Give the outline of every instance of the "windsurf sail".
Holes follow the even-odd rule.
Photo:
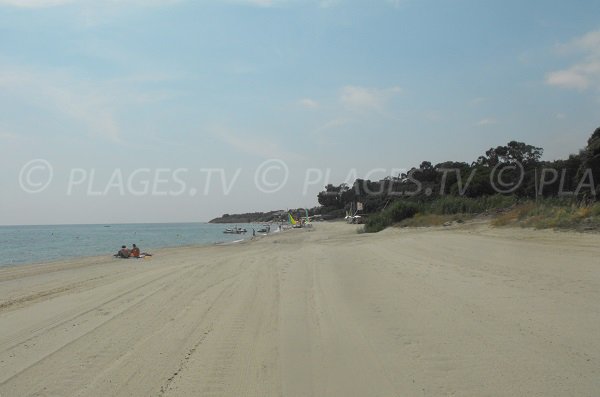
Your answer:
[[[289,212],[288,215],[290,224],[295,225],[297,224],[297,222]]]

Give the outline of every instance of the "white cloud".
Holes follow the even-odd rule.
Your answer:
[[[17,135],[13,133],[0,130],[0,141],[7,141],[12,142],[10,141],[15,141],[19,138],[18,137]]]
[[[42,8],[62,6],[73,4],[84,5],[82,4],[97,6],[112,6],[127,5],[146,6],[167,5],[177,3],[183,0],[0,0],[0,6],[10,6],[24,8]]]
[[[475,123],[478,126],[485,126],[492,125],[497,123],[497,120],[493,118],[484,118]]]
[[[121,130],[118,120],[118,111],[133,105],[140,105],[158,102],[170,97],[170,93],[139,90],[137,82],[129,84],[126,78],[113,81],[101,81],[79,80],[70,75],[53,71],[43,71],[30,69],[20,66],[4,65],[0,64],[0,90],[6,92],[15,100],[42,109],[74,123],[89,135],[115,142],[121,142]]]
[[[321,8],[329,8],[334,7],[340,4],[341,0],[319,0],[318,2],[318,6]]]
[[[470,101],[470,105],[472,106],[476,106],[480,105],[488,100],[484,97],[476,97]]]
[[[314,4],[320,8],[332,8],[342,3],[342,0],[224,0],[230,3],[240,4],[266,8],[271,7],[287,5],[292,5]]]
[[[287,0],[226,0],[227,2],[231,3],[251,6],[265,8],[273,7],[275,6],[284,4],[288,2]]]
[[[405,0],[385,0],[385,2],[389,4],[395,8],[400,8],[401,5],[407,1]]]
[[[327,122],[318,127],[315,131],[315,133],[320,133],[328,130],[333,129],[340,127],[349,123],[350,121],[349,119],[337,118],[339,119],[334,119]]]
[[[562,120],[566,119],[567,116],[563,113],[558,113],[555,115],[556,119]]]
[[[319,107],[319,103],[316,101],[312,99],[308,98],[303,98],[305,99],[302,99],[298,102],[300,106],[301,106],[308,109],[315,109]]]
[[[443,118],[440,112],[432,110],[428,111],[427,110],[424,114],[426,120],[434,122],[438,122],[442,120]]]
[[[548,73],[546,77],[546,83],[550,85],[566,88],[584,90],[596,83],[600,83],[600,81],[595,81],[600,79],[600,61],[593,61],[591,62],[586,62],[572,66],[571,68],[554,72]]]
[[[338,118],[329,121],[317,127],[315,130],[311,132],[312,139],[319,145],[332,145],[330,144],[338,145],[340,137],[339,132],[343,131],[342,127],[343,127],[351,123],[351,119],[342,118]]]
[[[575,52],[590,52],[595,55],[600,57],[600,30],[595,30],[597,31],[592,31],[567,43],[564,43],[557,46],[558,51],[563,54],[567,54]]]
[[[304,160],[305,158],[299,154],[287,151],[271,139],[265,139],[254,135],[249,139],[244,138],[237,134],[232,132],[228,127],[218,126],[211,129],[213,134],[223,142],[227,144],[237,151],[261,158],[266,159],[299,160]]]
[[[252,5],[263,7],[268,7],[273,6],[274,2],[273,0],[244,0],[246,1],[241,1]]]
[[[120,141],[119,130],[110,106],[106,101],[99,86],[74,81],[63,75],[52,73],[44,73],[18,68],[0,67],[0,87],[12,94],[15,98],[54,112],[84,125],[86,130],[95,135],[99,135],[116,142]]]
[[[559,53],[564,55],[573,54],[580,58],[576,62],[566,69],[554,71],[547,74],[545,80],[548,85],[571,89],[584,90],[591,88],[596,88],[600,89],[600,30],[596,30],[588,33],[567,43],[558,46]]]
[[[71,3],[78,1],[76,0],[0,0],[0,6],[11,6],[25,8],[41,8],[57,6],[65,5]]]
[[[0,6],[10,6],[22,8],[42,8],[62,6],[73,4],[84,4],[96,6],[115,6],[124,5],[151,6],[175,3],[187,0],[0,0]],[[224,1],[230,3],[265,8],[286,5],[313,3],[320,8],[331,8],[342,4],[343,0],[261,0],[211,0],[214,2]],[[398,9],[406,0],[384,0],[384,2],[389,4]]]
[[[191,0],[25,0],[26,5],[21,4],[21,0],[0,0],[0,5],[5,4],[14,6],[35,8],[73,4],[87,5],[91,8],[112,8],[129,5],[141,7],[170,5],[185,2],[194,2]],[[227,3],[237,5],[263,8],[267,8],[303,4],[307,0],[205,0],[204,3]],[[317,5],[322,8],[328,8],[340,2],[342,0],[318,0]]]
[[[340,96],[340,101],[345,105],[353,108],[370,110],[369,109],[381,110],[387,100],[401,92],[401,88],[396,86],[385,89],[379,89],[354,86],[349,85],[342,88]]]

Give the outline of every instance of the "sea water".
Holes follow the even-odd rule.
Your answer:
[[[124,224],[102,225],[67,225],[45,226],[0,226],[0,266],[54,261],[71,258],[102,255],[113,256],[123,244],[130,248],[135,243],[142,252],[152,253],[153,249],[193,245],[203,245],[235,241],[252,237],[252,229],[261,229],[260,225],[242,224],[236,225],[249,231],[245,234],[223,234],[224,229],[233,225],[198,223],[184,223],[182,224]]]

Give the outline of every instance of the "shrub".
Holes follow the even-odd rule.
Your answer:
[[[579,206],[569,200],[559,199],[545,199],[537,202],[529,201],[518,206],[506,213],[501,215],[493,220],[492,224],[496,226],[501,226],[515,223],[519,223],[523,226],[541,229],[550,228],[573,228],[579,226],[585,219],[594,218],[594,213],[600,213],[600,206],[596,204],[589,206]]]
[[[429,207],[429,212],[442,215],[465,214],[475,214],[490,210],[510,207],[516,203],[516,198],[513,196],[495,195],[493,196],[485,196],[477,198],[472,198],[461,196],[444,196],[432,202]]]
[[[395,223],[401,222],[402,220],[413,217],[418,211],[419,207],[413,203],[401,201],[396,201],[383,211],[382,212],[369,217],[364,227],[364,231],[368,233],[373,233],[378,232]]]
[[[383,212],[389,217],[391,223],[396,223],[401,221],[405,219],[413,217],[418,211],[418,206],[412,203],[400,201],[395,202],[387,209]]]
[[[422,227],[441,226],[449,222],[455,221],[458,223],[464,223],[464,214],[456,215],[449,215],[429,214],[417,213],[414,217],[406,219],[400,223],[402,226],[415,227]],[[471,218],[467,214],[467,219]]]
[[[600,216],[600,202],[593,204],[590,208],[590,215],[595,217]]]
[[[369,217],[367,221],[364,226],[364,231],[367,233],[375,233],[380,231],[384,229],[390,225],[390,222],[384,217],[383,213],[380,213]]]

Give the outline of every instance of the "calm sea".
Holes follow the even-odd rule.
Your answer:
[[[260,225],[237,225],[247,229],[249,233],[237,235],[224,234],[223,230],[232,225],[221,225],[202,223],[186,223],[184,224],[129,224],[107,225],[67,225],[45,226],[0,226],[0,266],[31,263],[46,262],[78,257],[104,255],[109,256],[115,254],[122,245],[127,245],[130,249],[132,244],[136,243],[142,252],[151,252],[159,248],[193,245],[201,245],[235,241],[252,237],[252,228],[260,229]]]

